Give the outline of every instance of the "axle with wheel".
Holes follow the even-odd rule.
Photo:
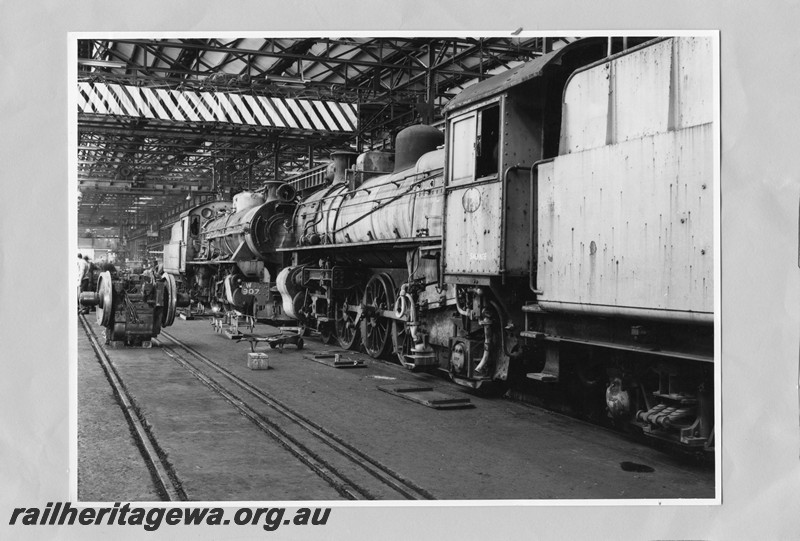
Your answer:
[[[170,326],[174,321],[177,307],[189,306],[189,297],[177,291],[177,287],[174,277],[169,274],[165,274],[153,283],[148,280],[134,280],[130,278],[117,278],[107,271],[99,276],[96,291],[81,293],[80,304],[87,307],[96,306],[97,322],[105,328],[105,343],[116,347],[121,345],[150,347],[152,338],[158,335],[162,327]]]

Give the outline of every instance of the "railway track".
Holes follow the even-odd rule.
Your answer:
[[[256,495],[273,480],[296,479],[297,494],[308,494],[306,487],[327,499],[377,500],[422,500],[490,494],[494,497],[551,495],[563,489],[561,485],[530,492],[530,484],[501,470],[485,469],[474,458],[478,452],[500,452],[509,465],[525,459],[514,449],[536,448],[542,438],[569,449],[588,445],[603,467],[623,462],[650,465],[657,470],[652,476],[659,494],[676,478],[685,481],[682,470],[686,465],[645,450],[631,450],[630,441],[621,443],[611,431],[585,428],[593,433],[591,445],[582,433],[576,435],[562,426],[573,426],[574,419],[554,424],[538,413],[528,418],[528,409],[511,401],[499,410],[488,402],[480,417],[495,420],[475,431],[475,447],[446,447],[464,468],[459,471],[469,485],[453,484],[451,478],[437,478],[444,465],[436,465],[437,456],[426,468],[401,467],[374,459],[374,452],[334,429],[335,423],[323,427],[302,414],[296,394],[278,395],[282,387],[256,386],[248,381],[250,373],[212,349],[198,351],[180,335],[162,331],[155,347],[142,356],[106,354],[95,325],[81,317],[81,321],[100,362],[114,388],[137,443],[165,500],[208,500],[207,494],[227,494],[224,484],[208,485],[209,466],[221,482],[238,473],[224,467],[214,438],[197,439],[194,434],[210,433],[201,423],[192,428],[188,437],[180,431],[180,424],[163,433],[148,426],[161,427],[174,423],[175,415],[163,415],[164,407],[183,407],[185,398],[180,394],[161,402],[160,393],[152,387],[153,381],[194,389],[193,406],[203,409],[209,398],[213,403],[214,416],[204,418],[228,434],[246,434],[247,451],[240,455],[232,448],[235,463],[247,467],[253,455],[261,465],[251,472],[262,481],[249,484]],[[501,434],[508,435],[506,422],[496,416],[511,408],[527,428],[516,432],[501,449],[491,443]],[[594,468],[584,471],[585,461],[567,466],[580,473],[580,479],[603,477]],[[413,476],[431,481],[438,488],[436,497],[410,480]],[[544,457],[553,450],[548,446],[539,450]],[[541,478],[537,473],[525,473],[522,477]],[[137,363],[121,363],[121,359],[137,359]],[[162,459],[168,451],[172,464]],[[486,429],[497,434],[484,438]],[[216,457],[213,463],[202,462],[211,456]],[[405,478],[398,471],[413,471]],[[128,396],[125,383],[136,400]],[[638,484],[627,489],[643,490]],[[687,464],[694,473],[697,465]],[[379,418],[388,412],[379,409]],[[552,460],[564,461],[563,455]],[[617,476],[614,470],[605,475]],[[492,477],[489,483],[483,472]],[[154,379],[152,369],[159,370]],[[287,478],[281,472],[291,472]]]
[[[184,501],[188,499],[180,484],[176,474],[168,462],[163,459],[164,453],[160,451],[156,440],[147,428],[146,420],[141,416],[111,360],[103,348],[91,324],[87,322],[85,315],[79,314],[79,320],[103,369],[116,397],[117,397],[135,443],[139,449],[146,464],[150,471],[154,484],[165,501]]]
[[[154,342],[164,354],[225,400],[242,415],[254,424],[265,436],[274,440],[338,492],[344,499],[359,500],[387,499],[392,500],[430,500],[434,498],[430,493],[399,475],[369,456],[303,416],[293,409],[234,374],[210,358],[165,331]],[[92,325],[81,315],[80,322],[119,401],[135,442],[152,474],[154,482],[165,501],[184,501],[192,499],[182,488],[179,476],[164,456],[154,436],[148,429],[148,422],[141,414],[109,356],[104,349]]]
[[[435,499],[430,493],[399,475],[369,456],[303,416],[267,393],[239,377],[216,362],[167,332],[162,331],[158,343],[166,355],[227,401],[266,435],[275,440],[346,498],[356,500],[388,499],[425,500]]]

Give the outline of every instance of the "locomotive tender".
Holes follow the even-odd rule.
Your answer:
[[[445,107],[445,131],[418,125],[398,133],[394,153],[334,154],[325,182],[318,190],[297,199],[291,186],[268,186],[264,195],[241,193],[238,201],[206,203],[184,214],[174,227],[172,243],[165,247],[165,270],[183,275],[186,285],[239,309],[273,319],[292,319],[319,330],[326,342],[364,351],[375,358],[391,354],[408,369],[440,369],[461,385],[476,388],[504,385],[521,394],[549,393],[554,386],[587,406],[586,415],[598,413],[638,427],[646,434],[698,449],[713,448],[714,320],[714,124],[711,40],[705,37],[658,38],[609,56],[608,39],[583,39],[465,89]]]

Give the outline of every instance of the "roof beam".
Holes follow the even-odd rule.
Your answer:
[[[319,61],[320,57],[305,53],[281,52],[274,52],[265,50],[249,49],[236,49],[237,53],[244,55],[262,56],[296,60]],[[323,59],[327,62],[370,68],[397,68],[396,64],[384,62],[379,62],[349,58],[327,57]],[[194,43],[188,43],[169,41],[158,41],[158,46],[181,48],[192,48],[210,52],[226,52],[226,48]],[[127,39],[114,40],[118,43],[125,43],[147,47],[152,47],[153,41],[149,40]],[[407,66],[406,68],[424,72],[428,68],[422,65],[414,67]],[[166,71],[163,68],[159,71]]]

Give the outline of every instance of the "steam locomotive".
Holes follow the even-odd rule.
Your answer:
[[[476,389],[503,385],[515,392],[536,395],[560,389],[588,411],[640,429],[645,434],[695,449],[711,449],[714,441],[714,124],[711,39],[692,37],[654,39],[615,53],[607,39],[582,39],[463,90],[445,108],[445,133],[428,126],[413,126],[397,134],[395,152],[335,153],[319,189],[307,191],[301,183],[267,185],[263,194],[241,193],[231,202],[210,202],[190,210],[173,226],[173,238],[165,248],[165,270],[175,274],[195,296],[267,319],[298,321],[319,331],[325,342],[363,351],[376,358],[390,356],[407,368],[442,371],[459,384]]]
[[[242,192],[233,197],[233,201],[210,201],[185,211],[172,226],[170,240],[164,247],[164,273],[176,276],[192,300],[203,309],[208,308],[216,313],[230,308],[262,319],[289,320],[280,314],[278,306],[274,311],[270,289],[270,279],[283,265],[283,257],[276,254],[276,249],[289,243],[288,231],[283,223],[292,216],[294,193],[290,186],[271,182],[262,193]]]

